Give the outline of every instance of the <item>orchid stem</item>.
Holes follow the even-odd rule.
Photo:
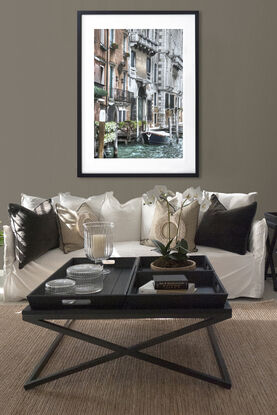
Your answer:
[[[187,199],[186,199],[182,202],[181,206],[180,213],[178,221],[177,233],[176,238],[176,242],[178,241],[179,235],[180,224],[182,213],[183,208],[185,203]]]
[[[170,240],[170,214],[169,203],[167,200],[168,219],[168,243]]]

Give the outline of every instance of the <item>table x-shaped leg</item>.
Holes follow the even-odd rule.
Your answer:
[[[270,242],[269,234],[266,241],[267,253],[266,261],[265,266],[265,276],[270,276],[272,277],[273,285],[274,290],[277,291],[277,279],[276,275],[274,262],[273,258],[275,243],[276,245],[277,235],[277,230],[276,228],[272,237],[272,239]],[[268,269],[270,266],[271,274],[268,274]]]
[[[174,331],[151,339],[130,347],[124,347],[114,343],[74,330],[69,327],[73,320],[68,320],[64,326],[58,325],[50,321],[29,319],[30,322],[39,326],[58,332],[59,334],[41,360],[35,368],[24,386],[26,390],[45,383],[82,371],[100,364],[120,358],[124,356],[131,356],[137,359],[149,362],[153,364],[215,384],[228,389],[231,388],[231,382],[229,374],[211,325],[223,320],[225,318],[212,317]],[[221,377],[217,377],[156,357],[147,354],[140,351],[141,350],[184,335],[203,328],[207,327],[214,354],[220,371]],[[64,335],[66,335],[113,351],[113,352],[92,360],[77,365],[40,378],[38,377],[41,372],[49,360]]]

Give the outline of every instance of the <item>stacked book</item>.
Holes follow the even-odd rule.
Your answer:
[[[162,275],[153,275],[153,280],[151,280],[139,288],[138,291],[141,294],[193,294],[196,290],[194,283],[189,283],[187,277],[184,275],[166,275],[160,274]]]

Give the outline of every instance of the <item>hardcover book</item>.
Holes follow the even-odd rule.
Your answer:
[[[139,286],[138,293],[141,294],[192,294],[196,291],[195,284],[193,283],[189,283],[187,289],[172,289],[166,290],[168,289],[156,290],[154,287],[154,281],[152,280],[147,283],[140,287]]]
[[[180,275],[176,274],[168,275],[159,274],[157,275],[153,275],[154,285],[154,286],[156,290],[169,289],[187,289],[188,287],[188,280],[186,276],[184,275]]]

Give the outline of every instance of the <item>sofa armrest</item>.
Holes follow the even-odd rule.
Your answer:
[[[250,234],[249,247],[250,252],[253,253],[254,257],[257,259],[265,260],[266,250],[266,240],[268,232],[267,224],[265,219],[261,219],[263,220],[254,221],[252,227]]]
[[[10,269],[16,258],[15,257],[15,253],[14,236],[11,227],[7,225],[3,225],[4,241],[4,276],[8,273]]]

